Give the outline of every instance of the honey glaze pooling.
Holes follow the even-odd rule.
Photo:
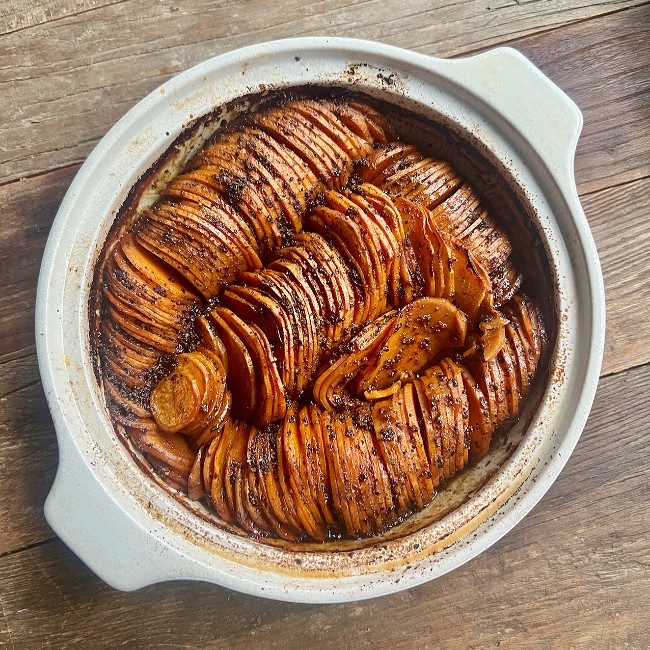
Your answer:
[[[111,417],[169,485],[208,505],[218,521],[256,536],[298,540],[372,536],[426,506],[456,473],[487,455],[494,433],[516,420],[548,343],[539,307],[520,290],[525,277],[514,261],[512,240],[453,167],[401,141],[388,118],[369,103],[350,96],[314,97],[278,99],[244,115],[210,139],[166,186],[156,204],[146,208],[108,244],[96,275],[101,314],[94,346]]]

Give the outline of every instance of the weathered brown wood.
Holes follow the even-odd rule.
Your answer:
[[[388,0],[384,2],[358,2],[332,0],[306,5],[300,0],[285,0],[280,3],[248,3],[245,10],[237,3],[184,0],[171,6],[151,0],[127,0],[85,13],[38,24],[4,36],[0,54],[0,106],[0,151],[0,183],[78,162],[84,159],[99,139],[134,104],[175,73],[212,56],[248,44],[285,37],[323,34],[368,38],[438,56],[453,56],[638,4],[641,0],[629,0],[578,4],[565,0],[504,3],[460,1],[424,5],[417,0]],[[604,104],[602,92],[616,93],[620,70],[641,70],[648,59],[648,40],[639,36],[645,8],[635,13],[624,12],[589,22],[589,27],[568,33],[536,58],[544,71],[555,73],[553,49],[559,47],[558,69],[590,70],[590,86],[599,90],[583,107],[590,123],[599,123],[598,132],[607,126],[589,115],[591,108],[603,111],[602,119],[612,123],[621,118]],[[593,43],[610,42],[612,34],[624,33],[614,65],[602,53],[603,65],[595,67],[588,50],[575,47],[576,39],[584,38],[586,28]],[[612,156],[605,156],[606,161],[593,164],[610,179],[621,169],[604,169]],[[633,50],[628,49],[629,30],[633,25],[638,42]],[[543,48],[547,35],[531,44]],[[628,160],[636,170],[639,165],[632,154]],[[59,14],[64,16],[66,3],[60,2]],[[596,148],[591,154],[602,160],[602,153]],[[527,40],[513,43],[526,48]],[[626,179],[639,176],[627,171]],[[627,140],[616,145],[624,148]]]
[[[112,2],[105,0],[78,0],[74,2],[67,0],[31,0],[27,3],[23,0],[5,0],[0,9],[0,35],[27,28],[31,26],[48,22],[72,15],[76,15],[103,6],[123,1],[121,0],[112,0]]]
[[[52,533],[44,520],[43,505],[54,476],[58,459],[56,438],[40,381],[35,354],[3,363],[0,372],[0,478],[2,489],[0,493],[0,521],[11,523],[0,536],[0,555],[16,550],[52,537]]]
[[[650,366],[603,379],[586,430],[567,466],[545,498],[518,527],[488,551],[451,574],[410,591],[372,601],[332,606],[308,606],[271,602],[196,583],[163,584],[130,594],[114,592],[99,581],[60,542],[52,542],[0,559],[0,595],[6,619],[5,644],[15,648],[89,646],[97,647],[244,648],[253,647],[294,649],[342,647],[449,648],[647,648],[650,641],[645,623],[650,605],[650,544],[648,528],[650,452],[644,438],[650,424],[650,404],[644,395],[650,379]]]
[[[606,292],[607,320],[603,373],[617,372],[633,366],[649,363],[650,353],[644,343],[650,336],[650,328],[644,315],[650,300],[650,285],[646,263],[639,262],[650,258],[650,232],[648,228],[648,216],[650,212],[650,177],[592,194],[583,199],[583,206],[594,235],[603,271]]]
[[[72,167],[26,180],[22,180],[0,187],[0,203],[2,210],[0,227],[0,363],[34,353],[35,348],[34,333],[34,309],[38,276],[42,255],[50,228],[59,205],[78,167]]]

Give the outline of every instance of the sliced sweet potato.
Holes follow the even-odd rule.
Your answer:
[[[328,467],[325,448],[326,442],[323,436],[323,427],[321,411],[311,402],[308,407],[309,422],[308,427],[300,427],[303,437],[303,444],[311,474],[315,481],[315,492],[321,512],[330,529],[335,529],[336,519],[333,507],[332,487]]]
[[[322,131],[338,145],[352,160],[364,155],[368,148],[367,140],[359,138],[357,134],[351,131],[337,116],[333,111],[334,105],[326,101],[317,101],[303,100],[295,103],[291,106],[317,128]]]
[[[305,480],[304,474],[301,470],[301,456],[299,452],[299,410],[291,405],[281,427],[281,437],[282,457],[279,461],[279,470],[284,478],[285,492],[285,498],[291,500],[301,527],[312,539],[323,539],[326,531],[318,509],[311,498],[308,484]]]
[[[162,461],[163,465],[172,469],[180,476],[184,477],[185,483],[189,476],[194,460],[194,453],[190,448],[185,437],[176,433],[165,433],[158,428],[153,420],[142,420],[137,427],[133,427],[129,431],[131,439],[138,449],[149,456]]]
[[[223,491],[228,510],[234,517],[240,527],[252,534],[259,535],[261,531],[255,524],[244,505],[242,490],[244,476],[246,468],[246,452],[249,433],[249,427],[244,423],[240,421],[235,424],[235,432],[232,442],[227,451],[223,466]]]
[[[324,133],[313,128],[312,124],[296,111],[287,111],[277,110],[258,114],[255,119],[256,124],[268,132],[279,142],[290,149],[306,162],[319,179],[329,187],[342,187],[346,183],[353,168],[352,159],[348,156],[344,155],[338,146],[332,147],[333,143]]]
[[[470,442],[469,421],[469,409],[467,399],[467,394],[462,379],[460,367],[448,358],[440,360],[440,366],[446,378],[446,382],[449,387],[452,400],[451,405],[454,423],[453,428],[455,433],[456,445],[455,463],[457,472],[461,470],[468,464]]]
[[[256,430],[249,439],[249,484],[252,479],[258,495],[259,505],[272,528],[279,537],[289,540],[295,540],[299,538],[299,533],[289,521],[285,511],[277,480],[277,458],[275,442],[275,430],[270,428]]]
[[[187,488],[187,494],[189,499],[194,500],[198,500],[203,497],[206,491],[202,479],[202,469],[204,457],[207,447],[208,446],[200,446],[197,452],[188,477]]]
[[[395,409],[394,396],[383,400],[373,403],[372,414],[376,446],[379,451],[390,482],[392,494],[397,513],[405,513],[415,501],[409,479],[402,456],[403,452],[401,448],[403,442],[397,439],[404,434],[400,431],[401,419],[399,409]]]
[[[422,298],[411,303],[397,312],[394,326],[375,359],[360,370],[351,386],[352,390],[358,394],[371,390],[380,390],[389,386],[404,376],[414,376],[435,359],[442,349],[463,346],[467,329],[467,320],[463,313],[447,300],[432,298]]]
[[[395,130],[388,119],[378,110],[362,102],[358,102],[354,101],[350,102],[341,101],[335,103],[333,109],[337,116],[353,131],[371,143],[377,145],[386,144],[388,141],[396,139],[397,135]]]
[[[338,521],[342,523],[345,531],[358,529],[358,524],[350,509],[350,503],[345,497],[345,491],[340,463],[340,454],[338,446],[338,437],[344,435],[344,427],[340,427],[339,414],[330,412],[322,412],[320,422],[323,445],[332,497],[332,506]]]
[[[227,351],[228,363],[228,385],[233,397],[233,413],[239,417],[250,418],[256,411],[259,399],[257,379],[255,369],[251,355],[246,345],[223,318],[219,310],[215,309],[209,314]]]
[[[423,421],[417,405],[416,391],[411,381],[404,386],[402,404],[406,431],[410,438],[411,448],[411,461],[410,474],[417,479],[422,502],[422,507],[428,503],[433,497],[435,488],[433,482],[424,446],[423,435],[425,434]]]
[[[359,170],[359,175],[361,179],[367,183],[380,187],[391,173],[394,167],[405,163],[401,162],[410,158],[421,159],[421,155],[415,146],[407,143],[399,142],[391,142],[383,146],[377,147],[367,156],[363,160]]]
[[[229,523],[235,523],[236,515],[231,505],[231,500],[227,491],[231,487],[227,485],[229,478],[228,460],[230,449],[240,433],[238,424],[232,420],[228,420],[214,450],[213,470],[211,481],[206,485],[209,485],[210,496],[214,509],[222,520]]]
[[[342,255],[320,235],[316,233],[301,233],[296,239],[296,243],[304,249],[303,257],[313,270],[321,285],[328,302],[324,305],[327,328],[324,341],[321,345],[325,352],[331,352],[348,336],[353,324],[357,299],[351,276],[351,272]]]
[[[368,364],[376,357],[385,340],[395,326],[395,312],[390,312],[368,324],[353,338],[339,354],[317,373],[313,387],[313,395],[316,402],[326,410],[338,410],[350,401],[345,391],[348,383]]]
[[[463,382],[467,395],[469,414],[470,441],[469,462],[474,464],[484,457],[488,453],[494,428],[492,422],[488,400],[480,386],[466,367],[461,364],[460,369]]]
[[[374,268],[377,262],[373,257],[373,253],[364,240],[362,231],[353,222],[346,220],[340,212],[329,207],[319,206],[311,214],[308,221],[309,227],[330,240],[347,265],[353,279],[353,287],[356,297],[354,315],[354,323],[358,326],[366,323],[376,301],[378,290]]]
[[[422,437],[427,458],[433,487],[437,488],[442,478],[444,462],[442,452],[442,419],[439,414],[436,402],[425,389],[424,379],[418,379],[413,380],[413,385],[417,399],[417,405],[422,416]]]

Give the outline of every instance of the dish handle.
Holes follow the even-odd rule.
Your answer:
[[[155,583],[180,577],[175,574],[176,553],[162,542],[158,540],[125,513],[102,487],[76,449],[64,444],[59,444],[59,463],[56,477],[45,503],[45,516],[49,525],[60,538],[86,565],[104,581],[115,588],[124,591],[132,591]]]
[[[452,66],[454,82],[459,83],[474,97],[482,103],[488,113],[488,121],[495,124],[501,122],[506,129],[519,135],[519,145],[528,148],[528,154],[538,155],[560,183],[565,186],[568,181],[575,189],[574,170],[575,151],[583,123],[583,118],[579,108],[569,97],[522,54],[515,49],[504,47],[495,49],[464,59],[448,61]]]

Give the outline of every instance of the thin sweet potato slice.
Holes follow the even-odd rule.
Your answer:
[[[325,352],[332,352],[343,339],[347,337],[353,325],[357,297],[351,277],[351,270],[345,262],[341,253],[322,237],[316,233],[301,233],[296,239],[296,243],[304,248],[303,259],[310,265],[323,288],[324,294],[328,301],[325,306],[325,320],[328,325],[325,335],[325,340],[321,345]]]
[[[301,470],[301,457],[299,451],[299,410],[293,406],[289,409],[281,427],[282,457],[281,463],[279,463],[286,487],[285,498],[291,498],[299,522],[303,530],[313,539],[323,539],[325,531],[319,512],[311,498],[309,487]]]
[[[256,124],[265,130],[281,143],[294,151],[302,160],[306,162],[322,183],[329,187],[344,186],[352,171],[353,165],[350,157],[343,154],[339,147],[333,148],[331,140],[318,130],[296,111],[287,111],[278,110],[258,114],[255,119]]]
[[[486,363],[488,369],[489,375],[487,376],[489,389],[493,392],[496,406],[496,427],[500,426],[508,419],[509,415],[508,406],[506,396],[506,386],[501,367],[496,358],[491,361]]]
[[[450,359],[446,358],[441,360],[439,365],[446,377],[452,399],[451,407],[453,412],[454,426],[456,445],[456,452],[455,456],[456,472],[461,470],[468,464],[470,442],[469,421],[469,410],[466,391],[462,379],[460,368]]]
[[[540,359],[545,342],[546,335],[542,325],[542,321],[537,309],[525,295],[519,294],[512,301],[519,317],[528,341],[534,353],[536,361]]]
[[[349,412],[330,415],[335,424],[336,435],[335,440],[337,446],[336,449],[335,466],[338,472],[340,483],[340,498],[346,503],[350,516],[351,523],[347,530],[348,534],[355,536],[366,535],[370,533],[370,527],[368,523],[362,496],[362,491],[359,484],[356,465],[355,440],[355,428],[349,420]]]
[[[201,470],[204,489],[210,503],[212,502],[211,491],[212,481],[214,477],[215,467],[215,456],[221,440],[221,436],[216,436],[207,447],[205,452]]]
[[[198,500],[202,498],[206,492],[202,477],[202,469],[204,457],[207,447],[204,445],[198,449],[188,477],[187,486],[187,495],[190,500]]]
[[[275,442],[275,429],[266,428],[254,432],[251,438],[253,442],[249,446],[249,469],[255,476],[255,484],[259,498],[259,504],[272,528],[279,537],[289,540],[297,540],[300,536],[294,525],[290,524],[285,511],[277,480],[277,456]]]
[[[317,467],[313,461],[313,450],[309,443],[313,435],[310,428],[309,406],[303,406],[298,413],[296,435],[291,445],[285,446],[285,453],[293,455],[293,463],[297,470],[296,480],[300,487],[300,494],[306,505],[310,510],[318,528],[317,539],[325,539],[329,526],[333,521],[329,513],[323,511],[319,501],[319,489],[322,482],[318,475]]]
[[[181,431],[189,435],[198,434],[204,429],[213,425],[218,418],[224,419],[230,401],[226,394],[226,371],[218,356],[208,350],[198,350],[192,353],[179,354],[177,365],[171,374],[161,380],[152,391],[150,398],[150,407],[154,418],[162,430],[175,433]]]
[[[420,507],[424,507],[433,497],[435,488],[433,484],[431,471],[424,447],[423,437],[424,433],[423,429],[424,424],[417,406],[416,391],[411,381],[404,386],[403,393],[404,398],[402,403],[406,429],[410,437],[413,463],[409,473],[417,477],[422,503]]]
[[[363,234],[353,222],[346,220],[340,212],[329,207],[319,206],[312,213],[308,221],[308,226],[326,238],[330,239],[350,270],[356,298],[354,316],[354,323],[358,326],[366,323],[375,303],[378,290],[374,273],[374,263],[372,253],[364,240]]]
[[[399,213],[403,230],[415,254],[418,269],[422,277],[422,292],[424,296],[444,298],[449,298],[453,295],[445,284],[445,267],[449,267],[451,255],[446,243],[427,209],[413,202],[400,197],[394,197],[394,204]]]
[[[448,301],[434,298],[422,298],[411,303],[397,312],[395,319],[395,325],[390,334],[385,340],[380,351],[375,360],[361,369],[351,386],[352,390],[359,394],[369,390],[380,390],[389,386],[399,379],[414,376],[435,359],[443,349],[463,346],[467,329],[467,320],[464,314]]]
[[[178,360],[178,366],[172,374],[160,381],[152,393],[150,400],[150,408],[157,423],[165,432],[174,433],[182,430],[193,423],[199,414],[206,388],[205,382],[187,355],[181,355]]]
[[[213,460],[213,469],[212,478],[209,484],[209,488],[211,500],[216,512],[223,521],[234,524],[236,520],[236,515],[231,508],[226,490],[229,451],[239,433],[238,426],[235,421],[229,420],[226,424],[215,448]]]
[[[416,159],[421,157],[416,147],[410,144],[401,142],[390,142],[384,146],[375,148],[374,151],[363,159],[359,171],[359,175],[364,182],[380,187],[391,172],[391,167],[398,164],[410,156]]]
[[[253,322],[263,331],[269,342],[278,361],[278,367],[282,374],[286,353],[283,337],[283,329],[285,316],[277,300],[265,293],[262,289],[250,284],[232,284],[221,295],[220,302],[247,322]],[[241,276],[241,282],[251,281],[254,277],[257,283],[258,275]]]
[[[504,327],[507,343],[515,360],[514,367],[519,392],[522,398],[527,394],[530,382],[530,376],[528,370],[526,358],[526,352],[519,336],[512,324],[510,322]]]
[[[286,275],[267,268],[261,274],[264,284],[275,297],[286,312],[288,317],[288,326],[294,339],[295,371],[293,382],[293,395],[299,395],[306,388],[311,379],[314,364],[313,360],[317,334],[314,322],[307,303],[301,299],[303,295],[292,287]]]
[[[516,357],[507,338],[496,359],[501,369],[505,388],[505,392],[509,417],[516,417],[519,413],[519,406],[521,399],[519,380],[516,369]],[[504,329],[504,339],[505,337],[505,327]]]
[[[469,462],[475,464],[486,455],[489,450],[493,429],[488,401],[480,386],[466,367],[461,364],[460,369],[467,396],[469,413],[470,443]]]
[[[439,424],[441,457],[440,474],[441,481],[447,481],[452,474],[452,470],[455,466],[455,439],[452,441],[452,428],[453,424],[448,402],[451,396],[442,380],[443,372],[438,364],[428,370],[422,377],[424,389],[428,399],[435,422]]]
[[[352,531],[358,529],[358,524],[350,509],[350,503],[345,497],[345,491],[340,463],[340,455],[337,439],[344,434],[344,427],[340,427],[339,420],[340,414],[329,412],[322,412],[320,422],[323,445],[332,497],[332,506],[339,522],[342,522],[346,531]]]
[[[298,339],[300,334],[299,327],[299,322],[291,300],[287,301],[282,291],[279,291],[269,272],[266,270],[262,272],[241,274],[239,280],[249,290],[248,293],[261,304],[267,315],[272,315],[272,319],[266,319],[269,325],[259,322],[266,332],[275,352],[282,382],[286,391],[290,395],[297,395],[297,385],[300,361]]]
[[[293,108],[336,143],[350,158],[357,158],[362,156],[368,148],[368,142],[362,140],[339,120],[336,114],[331,110],[333,105],[326,101],[314,101],[304,100],[293,104]]]
[[[390,140],[394,140],[397,134],[390,122],[383,114],[376,109],[362,102],[353,101],[349,103],[343,101],[335,103],[334,111],[345,124],[352,130],[372,143],[381,144],[385,144]],[[361,127],[361,131],[357,129]]]
[[[418,378],[414,380],[413,385],[417,399],[417,404],[421,412],[423,426],[422,435],[425,451],[428,461],[431,478],[434,489],[438,487],[442,479],[442,470],[444,463],[442,453],[442,420],[438,413],[437,406],[435,402],[425,390],[424,381]]]
[[[256,399],[250,415],[258,426],[264,426],[281,418],[286,412],[286,404],[284,388],[277,367],[275,358],[268,340],[262,331],[253,323],[247,324],[232,311],[223,307],[217,307],[213,312],[218,323],[223,323],[229,330],[231,336],[237,337],[245,349],[252,364],[253,378],[247,372],[246,379],[256,382]],[[244,396],[244,405],[236,408],[248,409],[248,399]],[[237,398],[241,399],[241,393],[235,396],[235,405],[237,405]],[[226,336],[221,332],[222,340]]]
[[[256,411],[259,399],[257,379],[254,364],[247,346],[222,317],[218,308],[209,313],[211,318],[215,325],[227,351],[228,363],[228,385],[233,397],[233,413],[239,417],[245,418],[251,418]]]
[[[401,419],[394,405],[393,397],[373,403],[372,416],[376,443],[388,475],[397,512],[405,514],[414,502],[413,490],[402,457],[403,451],[398,437],[404,435],[400,430]]]
[[[367,254],[371,261],[372,277],[375,293],[372,297],[366,320],[372,320],[384,312],[386,308],[387,280],[387,267],[394,257],[386,255],[388,247],[384,240],[381,229],[376,224],[372,218],[350,198],[344,195],[331,192],[327,194],[326,200],[331,207],[343,214],[345,219],[351,223],[360,234],[367,250]]]
[[[314,403],[309,403],[308,408],[308,423],[300,424],[303,451],[314,487],[314,492],[321,512],[330,529],[334,527],[336,523],[335,515],[332,508],[332,491],[325,453],[325,443],[323,438],[321,412]]]
[[[176,433],[165,433],[158,428],[153,420],[142,420],[137,427],[133,427],[129,431],[131,439],[138,449],[149,456],[160,460],[163,464],[176,472],[179,476],[183,476],[186,482],[190,473],[194,459],[194,452],[190,449],[185,437]]]
[[[305,356],[305,371],[310,380],[319,364],[321,357],[321,327],[323,298],[318,287],[313,288],[301,265],[288,260],[276,260],[267,266],[269,270],[277,271],[286,278],[287,290],[294,296],[299,307],[298,314],[304,314],[306,321],[306,327],[309,338],[302,343],[307,352]]]
[[[227,451],[223,469],[223,492],[228,509],[232,514],[240,527],[252,534],[259,535],[260,531],[255,525],[244,505],[242,493],[243,478],[246,466],[246,453],[249,431],[248,426],[239,420],[235,427],[235,434]]]
[[[277,464],[277,471],[274,477],[277,481],[276,488],[284,510],[294,529],[298,534],[302,534],[304,530],[304,524],[301,523],[301,516],[305,515],[305,511],[301,503],[297,506],[289,480],[288,467],[287,469],[283,448],[283,430],[287,420],[291,420],[291,409],[287,418],[275,428],[275,441]],[[300,507],[300,513],[297,511]]]
[[[395,326],[395,314],[390,312],[369,323],[346,345],[344,349],[323,368],[316,375],[313,387],[313,395],[316,402],[326,410],[336,410],[350,403],[350,397],[347,393],[346,388],[349,382],[378,354],[386,339]]]

